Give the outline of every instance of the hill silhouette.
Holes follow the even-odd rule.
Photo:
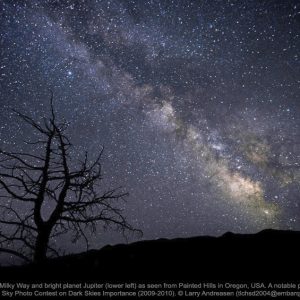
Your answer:
[[[264,230],[255,234],[236,234],[228,232],[219,237],[203,236],[187,238],[170,239],[162,239],[136,242],[131,244],[122,244],[111,246],[106,246],[99,250],[91,250],[85,253],[75,254],[49,260],[42,264],[35,265],[33,264],[15,267],[0,267],[0,278],[5,279],[53,279],[57,280],[64,279],[85,280],[90,279],[129,280],[189,280],[193,279],[202,280],[281,280],[295,279],[299,269],[300,231]]]

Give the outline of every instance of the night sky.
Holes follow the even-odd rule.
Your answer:
[[[300,230],[300,106],[299,102],[300,72],[299,56],[300,44],[300,1],[187,1],[140,1],[124,0],[106,1],[88,0],[76,1],[6,0],[0,2],[0,54],[0,146],[5,150],[25,150],[23,140],[32,135],[31,129],[19,122],[11,108],[16,109],[39,120],[49,113],[50,89],[54,94],[54,103],[58,116],[70,122],[68,132],[75,147],[74,157],[79,157],[86,150],[95,155],[104,145],[103,166],[103,188],[122,186],[130,194],[124,207],[128,222],[144,231],[144,239],[183,237],[206,234],[219,235],[227,231],[242,232],[255,232],[267,228]],[[94,240],[94,248],[106,243],[125,242],[121,234],[108,232],[102,235],[100,229]]]

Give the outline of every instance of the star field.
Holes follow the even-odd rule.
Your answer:
[[[300,71],[299,57],[300,41],[300,1],[147,1],[47,0],[17,1],[5,0],[0,3],[1,19],[0,36],[1,40],[0,73],[1,98],[0,121],[0,144],[5,150],[22,149],[24,137],[33,135],[29,129],[18,122],[10,108],[17,109],[41,121],[49,110],[50,89],[54,94],[54,105],[59,116],[69,122],[69,134],[76,147],[75,158],[86,150],[95,154],[103,144],[105,148],[103,160],[104,186],[121,186],[131,194],[124,206],[126,216],[133,225],[143,230],[145,239],[186,236],[205,234],[220,235],[226,231],[253,232],[266,228],[274,228],[300,230],[299,206],[300,182],[300,107],[299,103]],[[94,246],[123,241],[122,235],[109,232],[95,237]]]

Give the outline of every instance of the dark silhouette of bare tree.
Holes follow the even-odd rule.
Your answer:
[[[38,136],[38,140],[24,142],[28,145],[42,150],[27,152],[12,152],[0,150],[0,201],[0,223],[5,230],[0,230],[0,252],[5,252],[19,257],[27,261],[41,262],[49,256],[59,256],[61,252],[55,245],[55,239],[62,234],[71,233],[73,242],[83,239],[88,250],[90,234],[97,233],[99,222],[105,227],[111,227],[116,230],[120,230],[124,234],[128,231],[142,233],[128,223],[117,203],[128,195],[119,188],[100,193],[102,180],[100,160],[103,152],[103,148],[96,159],[91,162],[86,152],[83,160],[73,161],[72,156],[72,146],[66,134],[67,122],[57,122],[51,96],[51,116],[43,121],[42,125],[23,113],[15,111],[24,122],[30,125]]]

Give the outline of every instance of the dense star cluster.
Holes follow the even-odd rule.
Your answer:
[[[0,71],[1,98],[0,121],[0,145],[4,150],[23,149],[23,140],[32,135],[31,130],[19,123],[11,109],[16,109],[39,120],[49,113],[50,89],[54,94],[54,106],[60,118],[64,118],[70,123],[68,131],[76,148],[75,157],[87,150],[93,155],[104,145],[105,149],[103,159],[104,187],[121,186],[131,194],[124,206],[127,218],[135,226],[143,230],[146,239],[207,234],[219,235],[226,231],[255,232],[263,228],[300,229],[300,106],[299,102],[300,72],[299,56],[300,44],[300,1],[251,1],[109,0],[105,1],[91,0],[29,0],[5,0],[0,2],[1,20],[0,32],[1,42]],[[102,235],[99,230],[94,246],[123,241],[122,235],[107,233]]]

